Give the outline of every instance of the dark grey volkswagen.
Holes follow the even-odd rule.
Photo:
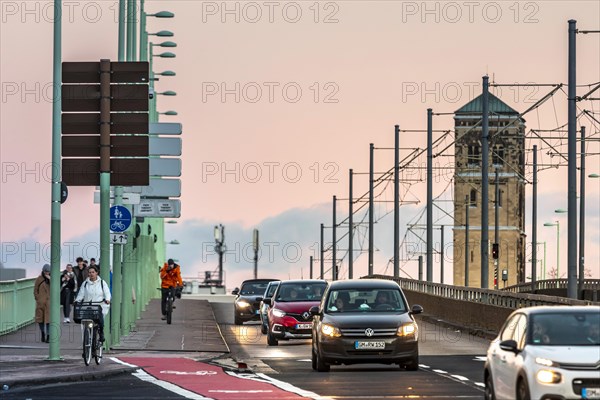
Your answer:
[[[321,372],[329,371],[332,364],[378,363],[399,364],[400,368],[412,371],[418,370],[419,357],[418,348],[418,327],[413,315],[421,313],[423,308],[416,304],[410,309],[406,298],[399,285],[395,281],[372,279],[334,281],[329,284],[319,306],[312,307],[310,311],[314,316],[312,335],[312,368]]]

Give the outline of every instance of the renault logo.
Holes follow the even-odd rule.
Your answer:
[[[368,337],[372,337],[374,334],[374,330],[372,328],[369,328],[365,329],[365,335]]]
[[[304,312],[302,315],[303,319],[307,320],[308,318],[309,320],[310,314],[309,312],[308,312]]]

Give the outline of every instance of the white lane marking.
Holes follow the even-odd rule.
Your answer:
[[[485,362],[487,358],[486,356],[478,356],[473,359],[474,361],[478,361]]]
[[[452,377],[457,379],[461,381],[468,381],[469,379],[463,376],[457,375],[449,375]]]
[[[301,389],[294,386],[286,382],[280,381],[261,373],[238,373],[230,371],[224,371],[229,375],[239,378],[243,379],[247,379],[256,381],[271,384],[285,391],[297,394],[304,397],[315,399],[322,399],[322,397],[312,392]]]
[[[300,359],[296,361],[303,362],[310,362],[313,360],[309,359]]]
[[[205,399],[210,399],[212,398],[202,396],[202,395],[189,391],[171,383],[165,381],[159,380],[153,376],[147,373],[143,369],[139,369],[134,373],[132,375],[143,381],[149,382],[161,387],[185,398],[194,400]]]
[[[271,393],[274,391],[270,390],[209,390],[209,392],[224,393]]]
[[[182,335],[181,344],[181,350],[184,350],[185,336],[186,335]]]
[[[131,364],[130,364],[119,359],[114,357],[110,357],[109,359],[114,362],[124,365],[129,367],[136,368],[139,366]]]
[[[420,369],[421,368],[428,369],[430,368],[430,366],[422,364],[419,364]]]
[[[281,381],[270,377],[262,373],[257,373],[258,376],[262,377],[267,380],[274,385],[282,389],[299,395],[303,397],[306,397],[314,399],[322,399],[323,397],[316,394],[316,393],[301,389],[294,386],[286,382]]]
[[[485,384],[480,382],[475,382],[475,385],[481,387],[485,387]]]
[[[199,376],[212,375],[217,375],[217,372],[215,371],[197,370],[199,371],[180,371],[166,370],[162,370],[164,371],[160,371],[160,373],[165,374],[186,375],[195,375]]]
[[[447,374],[447,371],[442,370],[438,369],[435,369],[431,371],[442,374]]]

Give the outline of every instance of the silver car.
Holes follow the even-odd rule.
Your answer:
[[[269,324],[268,319],[268,311],[270,306],[261,301],[259,309],[260,316],[261,322],[261,330],[262,334],[268,334],[268,328]],[[263,300],[267,298],[271,298],[279,285],[280,281],[271,281],[268,285],[263,296]]]

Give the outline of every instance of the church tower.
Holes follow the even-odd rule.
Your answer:
[[[493,290],[497,271],[497,280],[499,288],[525,282],[525,240],[525,182],[524,178],[525,140],[525,121],[519,117],[519,113],[490,93],[489,98],[489,178],[489,253],[489,288]],[[468,287],[481,287],[481,200],[482,171],[481,142],[482,96],[479,96],[455,112],[455,164],[454,187],[454,214],[455,222],[453,231],[454,285],[465,286],[465,271],[468,267]],[[495,241],[495,209],[498,205],[499,257],[496,261],[492,254],[492,245]],[[498,174],[499,196],[495,196],[496,170]],[[465,239],[468,230],[468,253],[465,255]],[[469,218],[466,222],[467,206]],[[507,280],[503,282],[503,275]]]

